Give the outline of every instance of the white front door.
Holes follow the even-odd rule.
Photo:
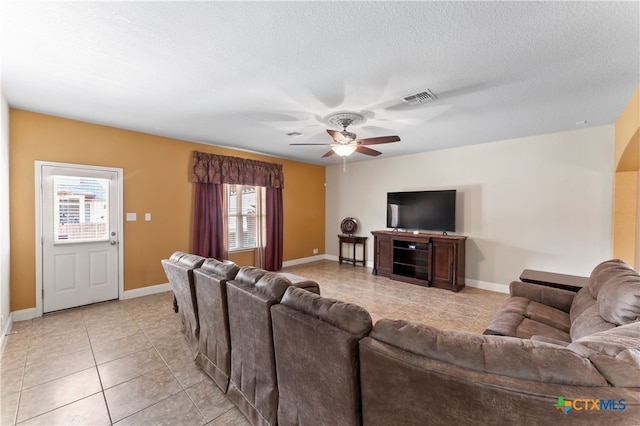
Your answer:
[[[119,199],[119,174],[117,169],[87,166],[41,164],[41,168],[42,272],[42,296],[44,313],[118,298],[119,288],[119,218],[120,212]]]

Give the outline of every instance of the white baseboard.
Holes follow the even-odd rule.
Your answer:
[[[287,261],[284,261],[282,266],[285,267],[291,266],[308,263],[321,260],[329,259],[328,255],[327,255],[321,254],[323,255],[317,255],[309,257],[296,259]]]
[[[283,267],[291,266],[308,263],[320,260],[328,260],[336,262],[339,262],[339,256],[335,255],[327,254],[322,255],[318,255],[310,257],[297,259],[292,260],[283,262]],[[373,268],[373,262],[371,261],[366,262],[366,267]]]
[[[469,287],[478,288],[491,291],[509,294],[509,285],[500,284],[496,283],[488,282],[466,278],[465,279],[465,285]]]
[[[169,283],[165,283],[131,290],[124,291],[122,295],[121,300],[134,298],[159,293],[172,290]],[[30,308],[28,309],[20,310],[10,313],[8,324],[12,324],[12,322],[24,321],[42,316],[37,310],[36,308]],[[2,339],[7,332],[3,330]]]
[[[4,325],[4,327],[1,331],[2,333],[0,336],[0,356],[2,356],[6,342],[6,337],[10,331],[12,327],[13,322],[12,317],[13,317],[12,313],[9,313],[7,320]]]
[[[41,315],[36,308],[29,308],[27,309],[19,310],[11,313],[12,317],[12,321],[15,322],[23,321],[35,318],[40,317]]]
[[[339,261],[339,257],[336,255],[334,255],[326,254],[324,258],[327,260],[329,260],[337,262]]]
[[[466,278],[465,279],[465,285],[469,287],[478,288],[496,292],[509,294],[509,285],[502,284]],[[297,265],[320,260],[327,260],[339,262],[339,256],[328,254],[320,255],[283,262],[283,267]],[[373,261],[368,261],[365,267],[373,268]]]
[[[121,298],[122,300],[135,298],[159,293],[169,291],[172,289],[169,283],[160,284],[129,290],[125,290]]]

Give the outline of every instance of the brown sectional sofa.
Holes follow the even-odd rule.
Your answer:
[[[287,289],[294,284],[282,274],[266,271],[253,267],[242,267],[234,279],[227,282],[227,300],[229,311],[229,324],[231,344],[231,371],[229,387],[227,395],[254,425],[277,425],[278,394],[271,316],[271,307],[279,302]],[[297,285],[301,285],[304,290],[319,293],[319,284],[299,278]]]
[[[319,294],[319,286],[300,277],[271,273],[253,268],[240,268],[234,279],[225,282],[231,354],[230,384],[226,393],[253,424],[310,425],[322,424],[407,425],[435,425],[508,424],[513,425],[582,424],[638,425],[640,417],[640,275],[622,262],[614,259],[596,266],[586,287],[576,293],[535,284],[513,282],[510,287],[512,294],[483,334],[436,329],[427,325],[398,320],[380,319],[371,330],[371,318],[364,309],[291,286],[293,280]],[[206,328],[204,316],[211,313],[196,293],[200,314],[200,340]],[[205,271],[195,271],[193,275],[199,278]]]
[[[203,264],[206,258],[196,255],[180,252],[176,252],[168,259],[163,259],[161,263],[168,278],[175,297],[174,301],[179,307],[178,311],[183,321],[185,329],[185,334],[191,350],[194,356],[198,353],[200,326],[196,294],[194,288],[194,270]]]
[[[203,314],[200,318],[200,328],[198,352],[194,363],[207,373],[223,392],[227,391],[230,373],[230,357],[231,349],[229,333],[228,309],[226,291],[226,282],[235,278],[239,270],[238,266],[231,262],[223,262],[213,259],[207,259],[199,269],[194,270],[194,294],[198,300],[198,307]]]
[[[358,342],[370,332],[372,325],[371,317],[367,311],[355,305],[325,298],[298,288],[289,287],[280,303],[271,307],[275,357],[279,392],[278,423],[285,425],[313,425],[317,424],[353,426],[362,424],[360,397],[360,373],[358,363]]]

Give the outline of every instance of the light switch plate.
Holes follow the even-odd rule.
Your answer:
[[[129,221],[135,221],[137,220],[137,216],[136,213],[126,213],[126,220]]]
[[[145,221],[151,221],[151,213],[145,213]]]

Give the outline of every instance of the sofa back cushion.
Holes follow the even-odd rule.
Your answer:
[[[588,288],[585,287],[578,292],[575,297],[571,307],[570,314],[571,328],[570,330],[571,342],[594,333],[608,330],[617,326],[607,321],[601,316],[597,305],[597,301],[592,295]]]
[[[640,274],[620,259],[612,259],[601,263],[595,267],[590,276],[587,286],[577,293],[572,303],[570,311],[571,328],[570,333],[572,341],[582,338],[591,334],[609,330],[617,326],[633,323],[640,320]]]
[[[272,325],[270,311],[271,306],[279,302],[280,298],[269,296],[281,292],[282,281],[278,280],[270,273],[250,267],[242,267],[234,280],[227,281],[227,298],[231,352],[230,380],[227,395],[252,424],[275,425],[277,421],[277,413],[278,393],[273,346]],[[261,289],[257,289],[259,281]],[[273,284],[276,288],[270,289]]]
[[[592,334],[579,339],[570,344],[567,348],[580,355],[588,358],[612,386],[629,387],[640,387],[640,322],[635,322],[630,324],[613,328],[613,329]]]
[[[223,262],[213,259],[207,259],[200,269],[194,270],[194,282],[199,312],[200,329],[199,338],[199,350],[195,362],[206,374],[210,376],[223,392],[227,391],[230,371],[230,355],[231,349],[229,337],[228,312],[226,290],[226,282],[235,277],[239,269],[237,265],[227,261]]]
[[[263,269],[252,266],[242,266],[239,270],[234,279],[234,281],[252,286],[254,286],[267,271]]]
[[[260,292],[270,299],[272,299],[278,302],[280,301],[288,287],[291,286],[291,282],[286,278],[280,274],[275,272],[267,272],[255,283],[255,288]]]
[[[295,424],[319,424],[319,418],[324,425],[361,425],[358,342],[370,332],[372,323],[369,313],[361,307],[332,299],[325,298],[301,288],[289,287],[280,303],[271,307],[279,397],[278,412],[278,423],[286,425]]]
[[[608,286],[613,283],[617,283],[627,281],[630,279],[638,278],[638,274],[630,265],[619,259],[611,259],[602,262],[595,267],[590,275],[588,282],[587,287],[594,298],[597,299],[601,289]]]
[[[501,336],[485,336],[477,334],[450,330],[440,330],[423,324],[413,323],[402,320],[389,320],[383,319],[376,323],[370,336],[375,339],[412,353],[468,369],[487,373],[539,382],[586,386],[607,386],[607,382],[590,361],[577,353],[564,347],[548,343]]]
[[[618,282],[610,284],[602,288],[598,295],[597,302],[598,310],[603,319],[618,326],[629,324],[640,321],[640,276],[636,273],[626,275]]]
[[[230,280],[235,278],[240,268],[234,263],[230,261],[220,261],[216,259],[208,259],[202,264],[201,268],[202,270],[210,273],[224,280]]]
[[[372,327],[372,320],[370,315],[363,307],[333,299],[321,297],[309,291],[294,287],[289,287],[286,292],[280,303],[283,305],[327,323],[351,334],[363,337],[369,333]]]
[[[198,255],[192,254],[176,251],[171,255],[169,260],[176,263],[180,264],[187,268],[194,269],[200,267],[204,262],[207,259]]]
[[[162,265],[176,299],[179,308],[178,312],[182,319],[184,326],[184,332],[194,356],[198,351],[198,342],[200,327],[199,322],[197,301],[194,286],[193,270],[201,266],[206,259],[203,257],[178,251],[172,254],[170,258],[161,260]]]

